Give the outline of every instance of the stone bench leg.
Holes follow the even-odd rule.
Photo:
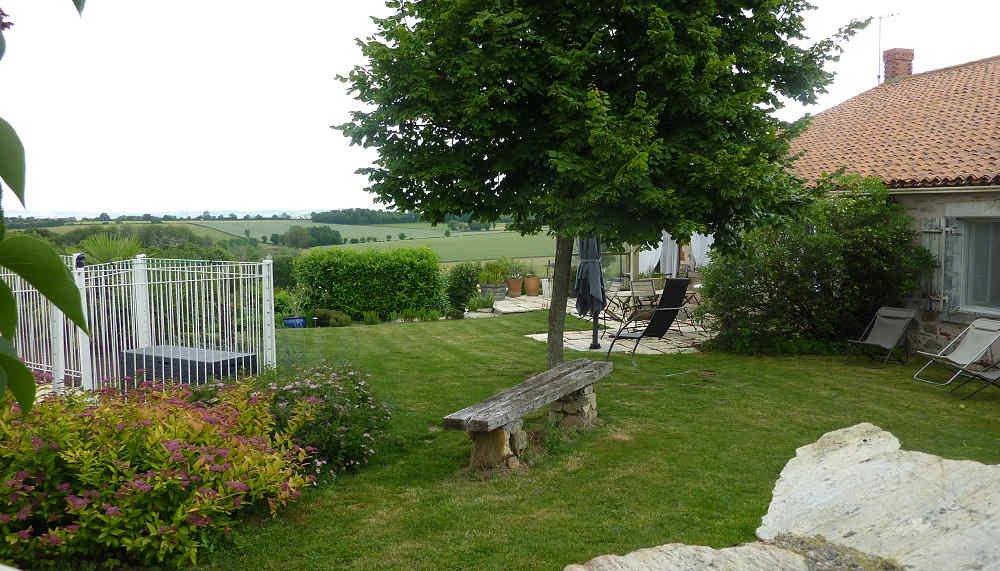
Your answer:
[[[565,395],[551,405],[549,417],[551,422],[556,423],[561,427],[575,429],[593,427],[597,417],[595,384],[591,384],[571,393]]]
[[[517,421],[488,432],[469,432],[469,436],[473,441],[473,447],[470,458],[470,468],[476,470],[501,467],[517,468],[520,464],[519,458],[527,448],[528,439],[527,434],[523,429],[523,421]]]

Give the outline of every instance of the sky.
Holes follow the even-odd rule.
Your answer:
[[[2,202],[7,216],[186,212],[304,211],[373,206],[373,195],[365,192],[366,178],[353,172],[372,163],[375,152],[350,146],[346,137],[328,127],[347,121],[349,112],[360,107],[335,77],[364,62],[354,39],[370,35],[375,28],[369,17],[387,15],[383,0],[285,0],[265,3],[259,0],[90,0],[81,19],[69,0],[0,0],[0,6],[16,24],[5,33],[8,48],[0,66],[0,114],[17,129],[27,152],[27,210],[5,189]],[[1000,35],[994,33],[1000,10],[997,0],[813,0],[819,9],[806,14],[807,33],[813,41],[830,35],[853,18],[896,14],[882,21],[881,48],[913,48],[915,74],[1000,54]],[[877,20],[851,40],[840,61],[830,65],[838,77],[814,106],[790,105],[777,114],[787,121],[826,109],[875,86],[880,49]]]

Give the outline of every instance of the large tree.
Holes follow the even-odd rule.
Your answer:
[[[850,23],[833,37],[803,48],[803,11],[812,7],[802,0],[555,0],[538,2],[469,0],[396,0],[387,3],[396,13],[377,22],[377,34],[359,43],[368,61],[343,78],[367,109],[353,112],[351,121],[338,127],[356,144],[378,149],[375,165],[362,169],[379,201],[441,223],[447,214],[466,213],[488,222],[509,214],[513,228],[526,233],[549,231],[557,236],[554,289],[549,322],[549,366],[560,361],[573,235],[596,234],[607,240],[641,244],[657,242],[663,229],[680,238],[695,232],[711,233],[723,244],[753,220],[787,202],[798,182],[785,171],[787,140],[803,126],[783,124],[770,114],[781,105],[778,95],[808,103],[833,79],[822,67],[839,54],[839,47],[862,23]]]

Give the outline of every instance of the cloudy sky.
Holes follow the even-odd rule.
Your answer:
[[[37,214],[118,212],[305,210],[372,206],[371,196],[363,191],[365,180],[352,172],[371,162],[372,153],[348,146],[346,138],[328,127],[344,121],[355,103],[334,78],[362,60],[354,39],[374,31],[369,16],[387,13],[382,0],[284,0],[275,3],[250,0],[90,0],[81,19],[68,0],[0,0],[16,25],[6,33],[7,52],[0,64],[0,114],[17,128],[28,153],[27,213]],[[881,48],[906,47],[916,49],[915,73],[1000,54],[1000,38],[993,29],[1000,18],[1000,3],[993,0],[813,0],[820,8],[806,15],[810,37],[818,39],[829,35],[852,18],[897,14],[882,21]],[[835,68],[839,78],[814,108],[788,107],[780,113],[785,120],[827,108],[876,85],[878,54],[878,23],[856,36]],[[8,216],[26,213],[7,190],[2,201]]]

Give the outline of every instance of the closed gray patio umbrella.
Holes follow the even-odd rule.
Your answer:
[[[598,317],[606,303],[601,262],[601,252],[598,237],[584,237],[580,236],[579,242],[580,262],[575,284],[576,300],[576,310],[581,317],[589,315],[593,315],[593,340],[590,349],[599,349],[598,336]]]

